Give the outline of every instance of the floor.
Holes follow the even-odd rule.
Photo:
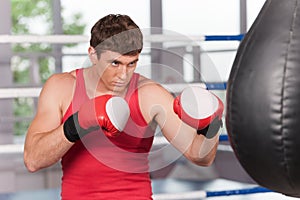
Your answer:
[[[239,195],[221,196],[207,197],[206,199],[203,195],[213,192],[222,191],[238,190],[249,189],[256,187],[256,185],[239,183],[240,182],[231,181],[223,179],[217,179],[209,181],[190,181],[170,179],[157,179],[152,181],[153,191],[154,195],[154,199],[160,200],[165,199],[185,199],[194,200],[198,199],[221,200],[262,200],[260,199],[269,200],[292,200],[297,199],[273,192]],[[48,189],[50,190],[34,191],[27,191],[15,193],[4,194],[0,194],[0,200],[59,200],[59,189]],[[196,191],[200,190],[205,192],[195,194],[194,197],[189,198],[182,195],[187,192]],[[163,196],[160,194],[164,194]]]

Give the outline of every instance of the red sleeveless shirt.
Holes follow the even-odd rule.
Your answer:
[[[138,85],[139,74],[134,73],[127,92],[125,99],[128,103],[130,110],[130,117],[124,130],[117,138],[109,138],[104,135],[101,130],[92,132],[83,137],[81,140],[76,142],[63,157],[61,162],[63,171],[61,196],[63,200],[83,200],[120,199],[124,200],[128,199],[151,200],[152,193],[148,161],[148,154],[151,148],[153,141],[154,130],[149,127],[141,113],[138,100]],[[80,105],[89,99],[86,92],[83,74],[83,68],[76,70],[76,87],[73,99],[66,112],[63,118],[63,122],[71,115],[79,110]]]

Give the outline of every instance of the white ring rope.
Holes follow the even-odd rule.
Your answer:
[[[89,37],[88,37],[84,35],[0,35],[0,43],[53,43],[58,44],[63,43],[67,44],[68,43],[84,43],[89,41]]]
[[[202,199],[206,198],[206,192],[204,191],[190,191],[192,192],[177,193],[171,194],[173,193],[161,194],[154,194],[153,197],[154,200],[175,200],[192,199]]]
[[[0,99],[14,98],[31,97],[38,97],[41,91],[41,88],[39,87],[31,87],[33,88],[25,87],[21,87],[17,88],[0,88]],[[181,91],[185,88],[189,86],[199,86],[204,88],[206,87],[205,84],[201,83],[193,83],[191,84],[163,84],[162,86],[164,87],[171,92],[172,92],[176,93]]]
[[[0,43],[53,43],[58,44],[79,43],[85,43],[89,42],[90,37],[85,35],[0,35]],[[194,36],[172,35],[163,35],[157,34],[155,35],[145,35],[144,40],[146,42],[175,42],[173,41],[180,42],[203,41],[205,40],[205,36]]]
[[[14,98],[31,97],[38,97],[40,93],[41,89],[42,88],[1,88],[0,91],[0,99]]]

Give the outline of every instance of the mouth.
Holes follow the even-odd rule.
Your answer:
[[[125,87],[126,85],[126,83],[124,82],[113,82],[113,85],[116,87]]]

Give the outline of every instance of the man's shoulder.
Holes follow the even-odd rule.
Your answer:
[[[138,83],[139,91],[140,92],[144,92],[148,93],[155,94],[169,93],[161,84],[151,79],[147,78],[143,76],[141,76],[139,80],[139,85]]]
[[[55,84],[60,84],[64,83],[73,82],[76,80],[76,74],[72,71],[70,72],[56,73],[51,75],[46,82],[46,83],[49,82]]]
[[[57,102],[58,105],[68,105],[73,94],[76,83],[76,77],[72,75],[73,74],[69,72],[66,72],[62,73],[57,73],[50,76],[47,80],[43,87],[40,95],[40,99],[44,99],[46,101]]]
[[[61,95],[68,92],[65,91],[73,91],[74,86],[76,82],[76,77],[70,72],[65,72],[63,73],[57,73],[53,74],[48,78],[43,87],[43,89],[42,91],[48,92],[46,93],[51,93],[59,95]]]
[[[147,89],[151,88],[160,87],[160,84],[155,81],[144,76],[140,75],[139,79],[138,84],[139,89]]]

